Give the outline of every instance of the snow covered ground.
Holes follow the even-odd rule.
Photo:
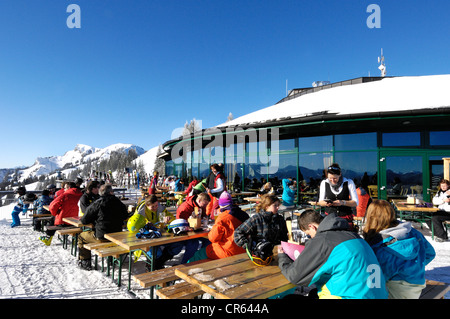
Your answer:
[[[128,264],[124,264],[122,276],[123,284],[120,288],[106,274],[99,271],[84,271],[77,267],[76,258],[70,254],[70,249],[66,250],[62,249],[62,243],[55,238],[50,246],[46,246],[38,240],[40,233],[32,231],[31,219],[21,215],[22,226],[10,229],[12,205],[0,207],[0,299],[129,299],[136,298],[127,292]],[[426,278],[434,280],[450,283],[450,242],[438,243],[432,241],[429,232],[426,228],[424,233],[435,248],[437,256],[426,268]],[[148,290],[142,290],[136,283],[132,282],[132,291],[140,298],[149,298]],[[133,269],[137,273],[144,272],[143,262],[138,261]],[[450,300],[450,291],[445,297]]]

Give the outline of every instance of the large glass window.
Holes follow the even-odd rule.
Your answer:
[[[387,185],[386,185],[388,197],[391,196],[404,196],[411,194],[419,195],[420,198],[422,194],[423,179],[422,164],[422,156],[390,156],[386,158],[386,179]]]
[[[247,155],[244,169],[245,171],[244,186],[246,190],[251,189],[258,189],[265,183],[267,176],[265,168],[267,167],[267,163],[262,163],[260,160],[258,155]]]
[[[283,152],[292,151],[290,152],[296,151],[295,144],[296,139],[286,139],[284,140],[279,140],[278,143],[272,143],[271,150],[272,153],[279,152]]]
[[[450,145],[450,131],[432,131],[428,134],[430,134],[430,145],[433,146]]]
[[[402,132],[400,133],[383,133],[382,136],[382,145],[385,147],[391,147],[412,146],[419,146],[421,145],[420,136],[420,132]]]
[[[353,180],[358,184],[363,181],[369,185],[377,185],[377,152],[335,152],[335,162],[339,164],[342,170],[343,176],[347,178]]]
[[[168,176],[173,174],[174,172],[174,164],[172,160],[170,160],[165,162],[165,175]],[[162,173],[160,172],[159,172],[160,174]]]
[[[226,158],[225,167],[225,174],[227,181],[227,188],[233,191],[239,190],[242,190],[242,176],[243,164],[238,162],[232,158]]]
[[[362,133],[360,134],[355,134],[335,135],[335,151],[359,150],[377,149],[377,133]]]
[[[298,168],[297,155],[298,154],[295,153],[291,154],[272,154],[272,161],[273,161],[271,169],[269,176],[269,180],[272,184],[275,189],[282,190],[282,179],[287,178],[293,178],[297,180],[297,172]]]
[[[332,136],[317,136],[315,137],[309,137],[299,138],[299,152],[325,152],[332,151],[333,145],[333,141]]]
[[[310,189],[315,190],[319,188],[321,180],[323,179],[323,175],[324,171],[328,166],[332,164],[332,153],[313,153],[305,154],[301,153],[303,154],[299,154],[299,180],[305,180],[308,185],[309,185]]]

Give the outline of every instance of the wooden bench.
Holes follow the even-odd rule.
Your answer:
[[[78,238],[78,234],[82,233],[84,231],[80,228],[69,228],[65,227],[61,229],[57,229],[56,234],[62,236],[63,240],[63,248],[67,250],[68,244],[68,237],[72,235],[71,248],[71,254],[76,257],[77,252]]]
[[[167,286],[167,283],[180,279],[175,273],[175,269],[202,263],[211,260],[209,259],[205,259],[186,264],[182,264],[162,269],[144,273],[133,276],[133,280],[139,284],[144,289],[150,288],[150,297],[153,298],[153,288],[157,286],[162,287],[156,291],[157,296],[164,299],[173,298],[179,298],[184,299],[193,298],[204,293],[203,291],[188,283],[182,282],[171,286]]]
[[[430,280],[426,280],[426,287],[423,289],[419,299],[443,299],[445,295],[449,290],[450,292],[450,285],[441,282]]]
[[[83,247],[84,248],[91,251],[91,252],[96,249],[106,248],[111,247],[118,246],[118,245],[112,242],[108,241],[109,242],[93,243],[84,244]],[[98,255],[95,255],[94,253],[94,269],[97,270],[98,259]],[[103,264],[104,258],[102,258],[102,273],[104,270],[104,262]]]
[[[50,213],[50,216],[43,216],[48,214],[34,214],[33,217],[34,222],[39,222],[40,224],[39,230],[43,232],[44,230],[45,223],[46,221],[49,222],[53,220],[54,218]],[[37,228],[36,230],[38,230]]]
[[[114,282],[114,274],[116,263],[118,266],[119,270],[117,284],[120,288],[121,284],[121,280],[122,266],[129,252],[128,250],[116,244],[112,243],[112,245],[97,246],[96,248],[91,250],[92,254],[102,258],[102,271],[104,270],[103,263],[104,258],[107,258],[107,276],[111,275],[111,265],[112,267],[112,279]]]
[[[156,295],[162,299],[191,299],[203,294],[205,294],[203,290],[187,282],[183,281],[174,285],[165,287],[160,289],[156,290]]]

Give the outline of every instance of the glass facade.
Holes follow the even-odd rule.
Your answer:
[[[320,182],[324,176],[324,169],[333,163],[337,163],[342,167],[343,177],[354,180],[357,185],[363,180],[376,188],[387,189],[386,196],[394,193],[395,178],[402,180],[403,186],[410,191],[404,194],[411,194],[411,187],[419,186],[423,196],[428,199],[436,185],[436,181],[443,176],[442,157],[450,157],[450,131],[369,132],[349,134],[331,134],[322,136],[296,137],[282,134],[277,140],[255,139],[258,134],[256,130],[250,137],[233,139],[223,136],[224,146],[219,143],[207,145],[202,149],[192,151],[188,149],[188,154],[176,154],[180,157],[166,161],[166,175],[177,175],[188,179],[194,176],[201,178],[208,176],[210,163],[224,163],[225,172],[228,188],[232,190],[256,190],[269,180],[276,189],[281,189],[281,181],[285,178],[297,179],[299,186],[297,190],[298,202],[309,200],[317,192]],[[216,135],[216,142],[221,140]]]

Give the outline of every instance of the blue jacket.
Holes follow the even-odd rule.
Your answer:
[[[386,299],[388,295],[383,274],[375,254],[366,241],[353,232],[349,231],[348,222],[332,213],[325,217],[318,227],[315,237],[307,242],[303,251],[294,262],[285,254],[278,254],[279,266],[283,275],[292,283],[301,286],[307,286],[316,285],[320,298],[367,299]]]
[[[405,281],[411,284],[416,284],[420,285],[425,284],[425,266],[435,258],[435,250],[420,232],[411,227],[411,223],[404,222],[395,227],[384,230],[380,232],[381,238],[379,242],[371,245],[378,259],[384,274],[387,281],[391,280],[396,281]]]
[[[181,179],[177,179],[175,182],[174,189],[174,191],[179,192],[177,191],[182,191],[184,190],[184,186],[181,182]]]
[[[34,201],[34,206],[37,208],[36,213],[39,214],[49,213],[50,212],[46,210],[42,207],[45,205],[49,205],[52,201],[53,199],[47,195],[41,195],[38,199]]]
[[[290,188],[288,184],[289,183],[289,179],[283,179],[282,181],[283,191],[282,198],[284,207],[285,206],[293,206],[294,204],[295,199],[296,191]]]

